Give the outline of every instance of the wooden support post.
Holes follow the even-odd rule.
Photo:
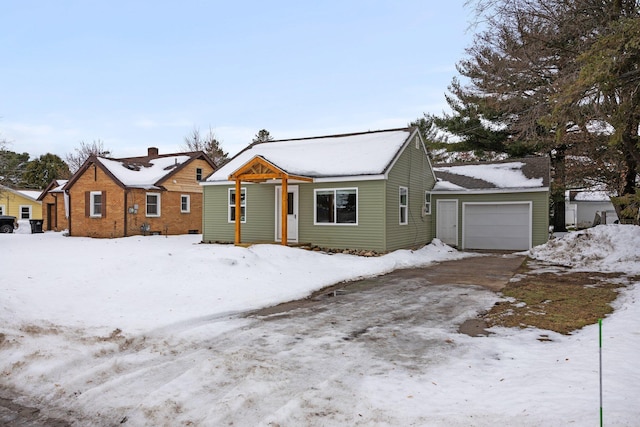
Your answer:
[[[287,239],[288,231],[288,225],[287,221],[288,217],[288,197],[287,178],[285,174],[282,179],[282,183],[281,212],[281,234],[282,232],[281,241],[281,245],[288,245]]]
[[[241,180],[236,177],[235,184],[235,244],[238,245],[241,243]]]

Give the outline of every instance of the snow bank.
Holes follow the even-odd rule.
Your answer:
[[[611,225],[600,225],[596,227],[576,232],[569,233],[561,238],[554,239],[545,244],[532,249],[527,253],[531,257],[543,261],[570,266],[579,269],[608,272],[625,272],[631,274],[640,274],[640,226],[613,224]]]

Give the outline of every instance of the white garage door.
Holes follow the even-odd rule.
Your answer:
[[[525,250],[531,248],[531,203],[480,204],[466,203],[463,206],[463,249],[515,250]]]

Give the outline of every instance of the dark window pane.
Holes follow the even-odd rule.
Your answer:
[[[156,195],[147,195],[146,199],[147,203],[147,214],[150,215],[157,215],[158,213],[158,207],[157,205],[158,199]]]
[[[294,197],[293,193],[288,193],[288,197],[287,202],[288,203],[287,212],[289,215],[293,215],[294,213]]]
[[[337,223],[356,223],[357,216],[356,207],[356,190],[342,190],[336,192],[336,209]]]
[[[333,223],[334,221],[333,215],[334,211],[334,195],[333,191],[329,192],[324,191],[322,192],[316,192],[316,222],[321,223]]]

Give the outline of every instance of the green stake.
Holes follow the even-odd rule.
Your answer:
[[[598,319],[599,329],[599,373],[600,395],[600,426],[603,427],[603,409],[602,386],[602,319]]]

